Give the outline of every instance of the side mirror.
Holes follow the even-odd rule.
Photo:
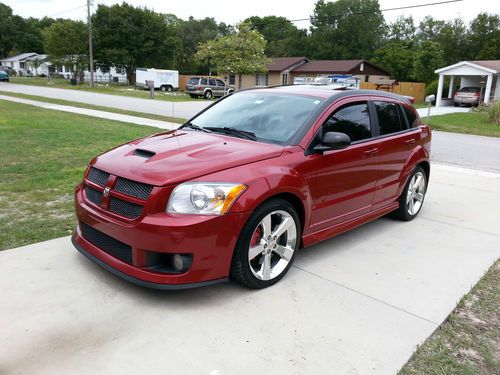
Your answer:
[[[325,151],[343,149],[347,147],[351,144],[351,139],[347,134],[338,132],[327,132],[323,134],[323,138],[320,144],[319,144],[314,147],[314,151],[321,153]]]

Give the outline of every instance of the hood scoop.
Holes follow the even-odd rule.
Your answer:
[[[156,153],[152,151],[141,149],[135,149],[134,151],[134,155],[148,159],[156,155]]]

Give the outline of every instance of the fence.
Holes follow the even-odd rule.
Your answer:
[[[415,98],[415,103],[424,102],[425,94],[425,83],[415,82],[399,82],[399,85],[394,87],[391,92],[401,95],[411,96]],[[377,86],[373,83],[361,82],[360,85],[360,89],[371,89],[375,90]]]

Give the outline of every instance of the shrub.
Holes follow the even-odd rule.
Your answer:
[[[500,101],[495,101],[488,106],[487,110],[489,117],[490,122],[497,125],[500,125]]]

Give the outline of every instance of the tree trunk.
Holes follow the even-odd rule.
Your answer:
[[[128,82],[129,85],[134,86],[136,83],[136,76],[135,67],[132,65],[130,65],[130,66],[126,68],[126,70]]]
[[[239,74],[238,77],[238,90],[241,90],[242,82],[242,74]]]

